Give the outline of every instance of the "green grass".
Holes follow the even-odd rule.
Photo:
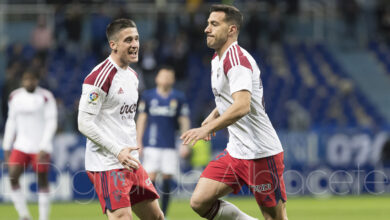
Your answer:
[[[388,220],[390,215],[390,196],[349,196],[347,197],[333,197],[324,199],[320,199],[309,197],[305,197],[289,198],[287,205],[287,209],[289,220],[355,220],[364,220],[368,219],[383,220]],[[100,205],[96,202],[86,204],[78,203],[55,203],[52,205],[51,220],[102,220],[107,218],[101,212]],[[190,209],[188,200],[175,200],[171,205],[169,212],[169,220],[190,220],[201,219]],[[245,212],[260,219],[263,219],[254,199],[246,197],[244,198],[227,198]],[[11,204],[0,204],[0,220],[10,220],[17,219],[16,212]],[[34,219],[38,219],[38,209],[36,204],[31,204],[29,207]]]

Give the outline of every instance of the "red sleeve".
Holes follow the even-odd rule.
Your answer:
[[[242,66],[247,68],[253,71],[252,67],[249,61],[242,51],[238,45],[234,45],[236,46],[231,47],[227,53],[224,60],[223,64],[225,76],[233,66]]]
[[[106,93],[108,93],[109,89],[110,89],[111,83],[117,71],[116,67],[108,60],[107,60],[97,69],[89,74],[84,81],[84,85],[85,84],[93,85],[100,88]]]

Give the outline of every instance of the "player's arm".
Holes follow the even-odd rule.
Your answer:
[[[206,138],[209,134],[215,132],[228,126],[234,123],[244,116],[249,113],[250,107],[251,93],[245,90],[241,90],[236,92],[232,94],[233,104],[221,115],[200,128],[192,129],[184,133],[181,137],[183,144],[187,144],[194,143],[198,140]]]
[[[241,90],[234,93],[232,95],[233,100],[234,100],[232,105],[219,117],[212,121],[203,127],[211,132],[212,133],[227,127],[240,119],[244,116],[249,113],[250,109],[251,94],[249,91],[245,90]]]
[[[190,120],[188,116],[180,116],[178,119],[179,124],[180,134],[182,134],[190,129]]]
[[[83,84],[83,89],[79,105],[78,124],[78,128],[81,133],[98,146],[107,150],[115,156],[116,156],[122,165],[127,169],[138,168],[140,163],[137,159],[131,156],[130,152],[139,149],[135,146],[120,146],[115,140],[111,140],[107,135],[96,123],[96,118],[99,113],[104,102],[105,102],[108,91],[104,91],[97,87],[93,85],[87,84]]]
[[[44,116],[44,129],[42,138],[38,147],[39,147],[40,152],[38,156],[38,161],[43,162],[48,162],[43,160],[49,158],[45,155],[52,152],[52,142],[57,129],[57,108],[55,99],[50,93],[50,95],[46,104],[45,103]]]
[[[10,151],[13,143],[15,139],[16,133],[16,113],[13,107],[12,101],[9,101],[8,105],[9,107],[8,112],[8,116],[6,121],[4,137],[3,136],[3,141],[4,159],[7,163],[10,155]]]
[[[143,94],[138,106],[138,116],[136,124],[137,144],[137,145],[139,148],[139,154],[142,155],[143,147],[143,138],[145,130],[147,126],[148,115],[149,109],[148,103],[145,94]]]
[[[136,124],[137,136],[137,145],[142,148],[143,147],[143,143],[142,142],[143,138],[147,123],[148,116],[147,113],[143,112],[140,112],[138,116]]]
[[[180,116],[179,116],[178,120],[179,124],[180,134],[183,134],[190,129],[190,120],[188,116],[184,115]],[[189,158],[189,157],[191,154],[191,146],[185,145],[186,144],[181,144],[179,147],[179,154],[181,158]]]
[[[234,123],[244,116],[250,112],[251,95],[252,87],[252,70],[245,66],[236,66],[227,71],[227,75],[233,102],[231,106],[227,108],[227,109],[223,114],[199,128],[189,130],[181,136],[184,144],[195,142],[200,139],[204,139],[208,137],[210,133],[212,133],[224,128]]]
[[[139,166],[140,162],[135,158],[130,155],[130,152],[139,148],[135,147],[129,147],[123,148],[118,145],[115,141],[109,139],[105,133],[96,125],[95,120],[97,115],[81,111],[79,111],[78,120],[78,127],[80,132],[89,139],[97,145],[106,149],[118,158],[118,159],[125,168],[130,169],[132,168],[137,169]]]
[[[201,126],[203,126],[214,120],[220,116],[218,111],[217,108],[214,108],[214,109],[206,118],[202,123]]]
[[[202,123],[201,126],[204,126],[214,120],[220,116],[218,111],[217,108],[215,108]],[[215,132],[211,133],[210,132],[208,136],[203,139],[206,141],[210,141],[212,136],[215,136]]]

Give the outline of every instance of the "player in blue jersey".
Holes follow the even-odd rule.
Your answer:
[[[189,109],[183,93],[172,88],[175,81],[175,71],[170,67],[164,67],[159,70],[155,80],[156,84],[156,88],[143,92],[138,109],[139,113],[137,123],[137,141],[142,150],[143,158],[143,165],[152,181],[155,182],[157,174],[161,173],[163,178],[162,191],[162,210],[166,216],[170,195],[170,186],[172,177],[176,173],[178,166],[178,154],[175,146],[176,132],[179,128],[181,134],[190,128]],[[187,146],[180,146],[181,157],[185,157],[189,151]]]

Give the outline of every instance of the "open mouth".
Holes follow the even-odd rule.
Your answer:
[[[138,54],[138,50],[133,50],[135,51],[128,51],[128,54],[132,56],[137,56]]]

